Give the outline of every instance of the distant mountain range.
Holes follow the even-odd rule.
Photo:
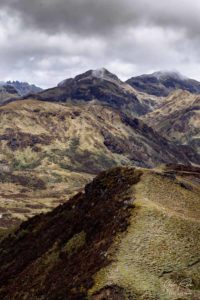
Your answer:
[[[31,93],[37,93],[42,91],[42,88],[35,86],[37,85],[27,83],[27,82],[12,81],[2,82],[1,80],[0,85],[0,87],[4,86],[4,88],[11,86],[16,90],[19,96],[23,96],[27,95]]]
[[[200,82],[186,77],[176,72],[156,72],[152,74],[142,75],[137,77],[133,77],[125,82],[121,81],[118,77],[107,70],[103,68],[96,70],[90,70],[73,78],[66,79],[59,83],[57,87],[51,88],[38,93],[37,95],[32,94],[31,97],[45,101],[58,102],[66,103],[72,101],[80,102],[81,101],[97,101],[103,104],[107,105],[124,112],[137,116],[144,115],[158,107],[162,102],[164,97],[168,96],[171,93],[179,89],[188,91],[191,93],[196,94],[200,93]]]

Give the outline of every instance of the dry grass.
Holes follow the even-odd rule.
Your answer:
[[[0,146],[0,169],[8,172],[9,174],[42,180],[46,186],[46,190],[37,192],[35,187],[28,187],[18,182],[12,186],[12,193],[8,192],[0,181],[0,187],[2,191],[0,198],[0,213],[2,208],[3,217],[0,221],[0,227],[8,227],[13,218],[14,223],[38,213],[46,211],[65,201],[75,192],[79,190],[99,172],[117,165],[125,165],[138,164],[144,161],[151,167],[157,157],[157,152],[154,148],[154,144],[149,144],[149,139],[133,128],[123,123],[118,113],[106,107],[90,103],[67,105],[30,100],[13,102],[0,108],[0,133],[1,137]],[[104,145],[106,137],[108,146]],[[102,133],[103,129],[107,136]],[[3,213],[6,208],[6,215]]]
[[[183,188],[174,180],[146,171],[143,176],[141,181],[137,184],[135,192],[136,192],[135,208],[127,233],[116,241],[114,245],[108,254],[113,259],[113,263],[106,268],[101,270],[95,277],[96,286],[90,291],[98,290],[104,286],[115,284],[122,287],[132,295],[137,294],[139,299],[159,299],[163,300],[188,299],[199,299],[200,295],[199,289],[200,285],[200,258],[199,254],[200,244],[199,236],[200,228],[200,191],[190,191]]]

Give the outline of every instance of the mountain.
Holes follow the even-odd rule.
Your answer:
[[[20,223],[21,221],[41,212],[46,212],[66,200],[72,195],[79,190],[99,172],[118,165],[132,165],[150,168],[163,163],[170,163],[199,164],[200,158],[189,146],[180,146],[163,138],[140,120],[132,118],[109,107],[91,102],[82,102],[78,104],[66,104],[54,103],[30,99],[26,100],[16,101],[0,107],[0,187],[1,191],[0,198],[0,228],[7,228]]]
[[[149,98],[145,101],[144,97],[137,98],[137,92],[129,85],[123,82],[115,75],[111,73],[107,70],[103,68],[98,70],[90,70],[73,78],[67,79],[61,82],[57,87],[53,88],[43,91],[36,95],[32,95],[32,97],[41,100],[46,101],[66,103],[69,102],[89,102],[94,101],[111,107],[130,114],[135,116],[144,114],[151,111],[150,107],[148,102]]]
[[[179,90],[172,93],[168,96],[160,107],[145,116],[144,116],[143,120],[150,126],[157,130],[160,134],[170,140],[183,145],[189,145],[193,147],[196,151],[196,152],[200,153],[200,96],[190,93],[186,91]]]
[[[157,171],[131,168],[116,168],[102,173],[92,182],[86,186],[84,191],[78,194],[63,205],[58,207],[48,214],[39,215],[23,223],[0,242],[0,298],[6,300],[37,299],[60,300],[94,300],[157,299],[166,300],[179,299],[196,300],[200,299],[200,259],[199,255],[200,243],[199,237],[200,227],[200,169],[181,166],[169,166],[165,169]]]
[[[18,99],[20,95],[19,94],[17,90],[13,87],[9,85],[4,85],[3,82],[1,82],[0,87],[0,104],[2,104],[10,99]]]
[[[126,81],[127,83],[137,90],[151,95],[160,96],[168,96],[171,92],[176,90],[179,89],[185,90],[190,92],[196,94],[200,93],[200,82],[196,81],[197,80],[190,79],[176,72],[164,72],[160,71],[151,74],[147,74],[135,77],[133,77]]]
[[[20,96],[24,96],[29,94],[41,92],[42,90],[41,88],[36,86],[32,84],[27,83],[27,82],[12,81],[8,81],[7,80],[6,85],[13,86],[18,92]]]

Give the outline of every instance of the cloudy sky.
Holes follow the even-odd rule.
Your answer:
[[[105,67],[116,74],[122,79],[126,79],[132,76],[160,70],[176,70],[186,75],[200,80],[200,55],[199,51],[200,41],[200,0],[194,0],[86,0],[0,0],[0,81],[11,79],[30,82],[45,88],[56,85],[59,81],[90,69]]]

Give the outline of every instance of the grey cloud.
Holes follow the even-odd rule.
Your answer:
[[[106,35],[116,31],[119,27],[136,26],[142,24],[152,24],[163,27],[174,27],[185,30],[189,34],[199,34],[200,18],[199,19],[200,5],[199,1],[193,0],[170,0],[166,1],[148,0],[94,0],[36,0],[32,1],[26,0],[1,0],[0,7],[10,9],[10,13],[16,12],[26,26],[32,26],[50,33],[65,30],[74,32],[80,34]]]
[[[127,0],[123,1],[109,0],[100,0],[96,1],[90,0],[59,0],[55,1],[51,0],[36,0],[32,1],[22,0],[10,0],[6,1],[2,0],[0,6],[6,8],[10,11],[17,13],[19,17],[23,20],[25,25],[36,27],[47,32],[53,32],[65,30],[71,31],[80,34],[106,34],[115,29],[116,26],[126,24],[133,16],[132,6]]]
[[[88,69],[102,67],[106,67],[124,79],[141,73],[155,71],[161,69],[177,69],[189,76],[200,78],[200,66],[198,49],[200,44],[199,34],[198,34],[200,22],[199,14],[200,10],[200,2],[193,0],[170,0],[166,1],[148,0],[54,0],[1,0],[0,5],[0,80],[9,79],[25,80],[36,83],[44,87],[56,85],[62,79],[73,76]]]

